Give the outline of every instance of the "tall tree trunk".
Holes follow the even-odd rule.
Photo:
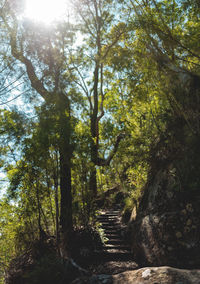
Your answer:
[[[96,141],[93,141],[96,137],[95,136],[92,140],[90,145],[91,149],[90,148],[91,154],[91,160],[92,164],[90,172],[89,187],[89,188],[91,195],[92,198],[97,196],[97,188],[96,171],[96,167],[98,155],[98,148],[95,142]]]
[[[91,156],[92,168],[90,172],[90,176],[89,187],[92,197],[96,198],[97,193],[97,189],[96,172],[96,168],[98,156],[98,133],[97,129],[98,125],[98,92],[99,72],[99,65],[98,58],[95,63],[94,78],[94,88],[93,86],[94,93],[94,97],[93,110],[90,119],[90,127],[92,139],[91,138],[90,150]]]
[[[56,242],[58,246],[58,244],[60,239],[59,232],[59,211],[58,196],[58,183],[55,183],[55,198],[56,214]]]
[[[90,180],[89,185],[90,191],[94,199],[97,195],[97,188],[96,167],[98,159],[99,137],[99,133],[98,129],[99,123],[98,115],[99,109],[99,79],[101,67],[100,61],[101,59],[101,25],[102,27],[100,16],[100,9],[98,1],[94,0],[93,2],[95,14],[96,28],[96,36],[97,56],[95,60],[94,78],[93,91],[93,108],[90,120],[91,133],[92,139],[90,147],[91,147],[91,161],[93,166],[92,167],[90,174]]]
[[[70,140],[71,136],[70,111],[70,105],[67,97],[59,93],[58,100],[59,126],[59,142],[60,176],[60,185],[61,195],[60,214],[61,236],[61,244],[62,248],[61,248],[63,256],[69,255],[70,251],[71,234],[73,229],[72,214],[72,205],[71,182],[71,158],[72,152]]]
[[[55,229],[55,218],[52,205],[51,190],[50,180],[50,176],[48,171],[46,167],[46,182],[48,190],[47,192],[48,194],[49,202],[50,212],[52,217],[52,221]],[[47,230],[48,234],[49,233],[48,231],[50,230]]]
[[[38,224],[39,236],[39,240],[42,240],[43,235],[42,233],[43,229],[42,231],[41,220],[41,207],[40,202],[39,189],[39,185],[37,181],[36,188],[36,196],[37,202],[38,218]]]
[[[53,176],[54,182],[54,191],[55,189],[54,195],[55,199],[56,215],[56,233],[55,231],[56,237],[56,242],[58,246],[60,239],[59,222],[59,209],[58,192],[58,186],[59,166],[58,155],[57,151],[55,156],[56,164],[54,168],[54,178]]]

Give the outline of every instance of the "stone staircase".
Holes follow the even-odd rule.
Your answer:
[[[103,252],[104,258],[105,258],[110,261],[129,261],[132,259],[132,255],[129,247],[125,242],[122,235],[122,225],[120,221],[120,210],[117,210],[111,209],[109,210],[101,211],[101,213],[97,218],[99,223],[101,223],[101,226],[104,231],[105,237],[106,237],[106,241],[104,247],[104,254]]]
[[[120,217],[120,210],[116,209],[109,209],[105,210],[101,210],[99,216],[98,214],[97,221],[101,224],[101,228],[104,230],[104,234],[106,241],[103,250],[97,250],[88,260],[81,264],[85,268],[91,272],[95,274],[104,274],[111,275],[138,268],[138,264],[134,261],[133,256],[128,245],[126,243],[123,238],[123,228]]]

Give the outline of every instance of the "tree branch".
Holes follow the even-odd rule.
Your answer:
[[[15,22],[15,28],[13,29],[10,27],[4,17],[2,17],[6,26],[8,29],[10,38],[11,52],[14,58],[15,58],[25,65],[28,76],[31,83],[31,86],[46,100],[48,100],[50,94],[44,86],[43,84],[36,74],[32,63],[31,60],[24,56],[23,52],[18,50],[17,43],[17,25]]]
[[[125,135],[126,134],[122,133],[118,135],[116,141],[114,145],[114,147],[107,159],[100,158],[98,157],[97,161],[97,165],[100,166],[108,166],[116,153],[118,149],[120,142],[125,136]]]

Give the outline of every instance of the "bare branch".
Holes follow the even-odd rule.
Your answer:
[[[12,99],[9,100],[5,102],[0,104],[0,106],[3,105],[7,104],[15,100],[27,92],[29,90],[27,90],[23,92],[18,95]]]

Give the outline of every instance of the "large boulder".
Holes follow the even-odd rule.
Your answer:
[[[177,267],[198,268],[200,264],[200,192],[199,188],[195,189],[182,188],[181,186],[177,186],[178,182],[176,172],[176,170],[171,163],[165,169],[161,169],[157,171],[146,187],[144,195],[141,201],[137,216],[135,221],[130,222],[129,227],[129,237],[131,241],[132,252],[135,256],[137,261],[142,265],[154,265],[152,266],[168,265]]]
[[[195,284],[200,283],[200,270],[187,270],[177,269],[170,267],[145,267],[147,268],[142,268],[138,270],[131,271],[127,271],[119,274],[113,275],[95,275],[91,277],[86,277],[77,279],[71,283],[73,284],[125,284],[123,283],[130,284],[153,284],[151,283],[168,284]]]

